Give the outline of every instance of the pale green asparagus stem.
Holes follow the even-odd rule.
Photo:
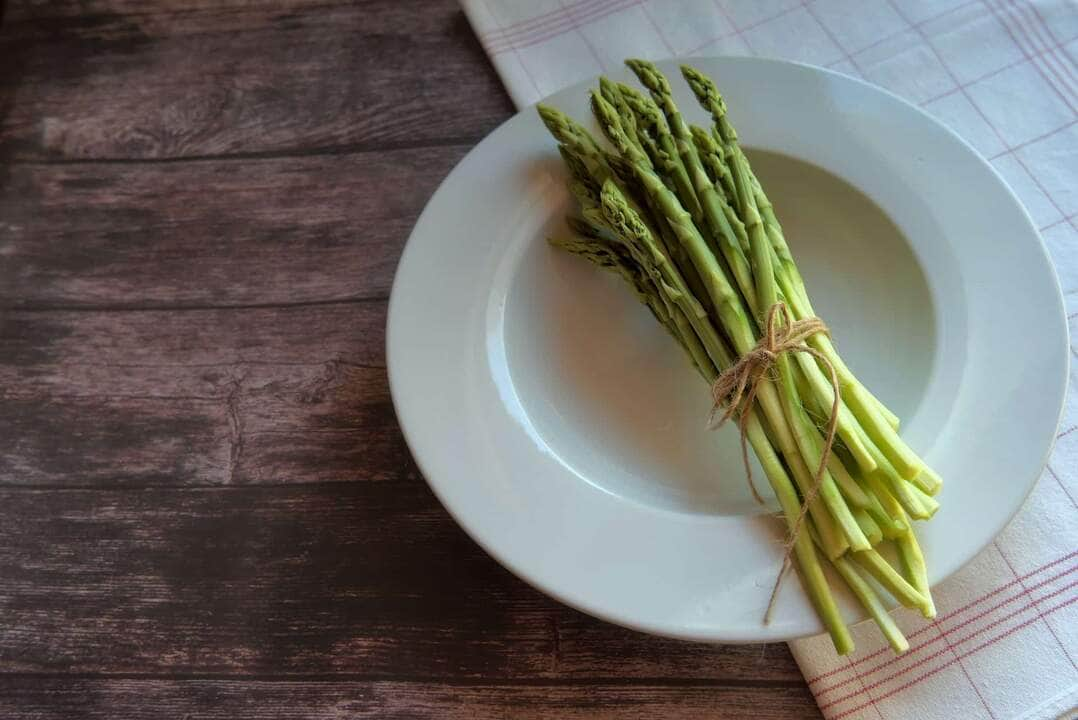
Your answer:
[[[840,379],[838,431],[859,468],[865,473],[875,469],[876,463],[866,443],[868,438],[857,427],[858,421],[847,405],[842,397]],[[825,375],[814,357],[803,353],[798,353],[796,359],[812,390],[811,396],[820,412],[830,413],[834,398],[834,389],[829,376]]]
[[[743,154],[737,144],[737,136],[726,115],[725,103],[711,80],[692,68],[682,65],[682,72],[701,105],[712,114],[717,135],[727,147],[726,156],[733,176],[742,215],[750,236],[750,245],[754,242],[753,233],[761,233],[772,242],[756,207],[757,195],[764,198]],[[918,474],[922,466],[916,457],[888,425],[889,434],[874,426],[865,429],[872,442],[887,441],[881,446],[885,454],[905,477]],[[861,420],[855,409],[840,413],[839,431],[864,471],[872,469],[870,456],[862,445],[854,428],[855,420]],[[804,308],[802,288],[784,287],[784,291],[797,316],[798,307]],[[828,404],[823,394],[827,389],[821,372],[814,373],[803,363],[806,372],[813,374],[813,386],[822,404]],[[830,345],[825,336],[819,335],[809,341],[817,347]],[[833,360],[841,383],[842,369]],[[764,205],[773,219],[770,203]],[[746,208],[750,201],[754,208],[751,212]],[[779,276],[789,274],[781,272],[781,262]],[[753,226],[758,223],[758,229]]]
[[[939,491],[942,485],[942,479],[931,468],[926,465],[923,471],[916,477],[912,481],[918,488],[929,495],[935,496]]]
[[[782,388],[780,393],[768,379],[760,382],[760,398],[764,399],[767,390],[780,409],[792,431],[798,450],[814,473],[821,462],[823,449],[819,435],[800,403],[796,401],[798,394],[789,357],[781,353],[775,360]],[[747,232],[749,236],[759,307],[770,308],[778,302],[778,293],[770,263],[770,246],[763,234],[751,197],[746,195],[737,163],[732,168]],[[870,546],[841,495],[831,473],[825,466],[821,474],[819,493],[853,549],[864,549]],[[751,351],[751,347],[737,348],[743,354]]]
[[[808,532],[800,532],[795,539],[794,551],[801,580],[818,615],[826,628],[838,655],[846,655],[854,649],[853,640],[837,606]],[[800,512],[800,501],[771,444],[764,438],[758,447],[755,441],[753,447],[780,504],[789,534],[795,530],[794,523]],[[759,429],[760,425],[754,413],[749,422],[750,429]],[[805,524],[811,526],[811,520]]]
[[[766,231],[778,256],[781,260],[778,269],[781,274],[780,283],[796,308],[795,314],[800,318],[814,315],[800,272],[793,260],[780,225],[773,208],[756,177],[752,174],[751,179]],[[819,336],[814,346],[826,355],[835,366],[845,389],[848,385],[852,392],[856,392],[860,401],[866,404],[871,404],[895,431],[899,425],[899,419],[869,391],[856,378],[834,350],[829,339],[824,336]]]
[[[909,515],[918,519],[926,519],[931,515],[921,502],[914,486],[902,476],[876,446],[872,444],[870,448],[874,455],[878,466],[874,472],[867,473],[866,477],[883,479],[890,491]]]
[[[866,510],[859,508],[853,508],[852,512],[859,526],[871,545],[874,547],[880,543],[883,538],[881,529],[875,522]]]
[[[869,496],[857,483],[847,470],[840,457],[833,452],[828,460],[828,467],[840,490],[852,508],[866,509],[872,504]]]
[[[639,93],[631,94],[622,92],[623,98],[636,115],[639,127],[650,134],[655,140],[661,161],[659,169],[672,179],[678,195],[687,203],[686,208],[694,221],[702,219],[702,209],[696,197],[692,183],[687,171],[683,164],[675,141],[665,121],[657,122],[663,117],[653,102]]]
[[[900,655],[909,649],[909,644],[887,609],[869,583],[863,579],[855,566],[845,556],[832,561],[836,569],[876,623],[894,651]]]
[[[894,596],[903,606],[923,610],[928,607],[928,600],[920,593],[896,571],[888,563],[875,549],[852,553],[852,559],[856,562],[870,574]]]
[[[927,577],[927,569],[924,557],[911,525],[910,529],[897,539],[899,554],[907,578],[912,586],[925,598],[926,602],[921,608],[922,614],[929,620],[937,615]]]
[[[861,480],[871,490],[873,495],[877,498],[886,516],[892,519],[892,523],[896,528],[903,529],[903,522],[900,518],[904,517],[903,506],[892,493],[886,481],[882,478],[880,472],[861,476]],[[881,530],[886,525],[881,523]]]
[[[604,76],[600,76],[600,92],[605,100],[614,106],[620,118],[622,127],[633,144],[643,148],[639,135],[635,116],[631,109],[626,102],[617,84]]]
[[[736,203],[736,194],[731,173],[723,158],[721,150],[707,131],[698,126],[690,126],[691,133],[701,159],[713,180],[721,186],[728,203]]]
[[[738,287],[752,314],[757,316],[761,309],[756,304],[756,294],[751,270],[733,229],[723,208],[726,202],[708,176],[697,152],[690,129],[682,117],[673,99],[671,89],[665,76],[652,64],[644,60],[627,60],[627,64],[651,93],[653,99],[663,113],[681,160],[695,191],[695,201],[702,207],[703,223],[728,263]],[[682,205],[688,208],[693,199],[681,196]],[[696,215],[689,212],[696,219]]]
[[[803,497],[810,498],[808,506],[810,517],[819,530],[825,555],[830,559],[843,555],[850,547],[847,537],[821,497],[819,491],[813,498],[812,491],[815,485],[814,474],[795,446],[792,451],[784,454],[798,488]]]
[[[868,494],[870,503],[866,510],[879,526],[884,537],[888,539],[896,539],[909,528],[901,519],[894,519],[884,508],[880,500],[874,491]],[[901,507],[896,502],[896,509],[901,511]]]
[[[910,483],[911,494],[917,499],[924,512],[924,517],[920,519],[927,519],[932,517],[940,507],[938,502],[930,495],[921,490],[916,483]]]
[[[683,208],[678,207],[673,215],[679,222],[670,222],[685,244],[698,247],[690,251],[694,262],[700,261],[698,268],[708,269],[702,273],[714,304],[728,329],[735,328],[738,333],[734,351],[742,355],[754,343],[748,323],[732,289],[696,231]],[[774,388],[761,383],[759,398],[778,440],[780,450],[787,459],[804,493],[812,478],[805,469],[796,444],[785,422]],[[625,201],[620,189],[614,183],[607,183],[602,190],[603,213],[620,234],[646,244],[655,245],[647,229]],[[820,525],[821,533],[835,556],[845,551],[845,543],[834,531],[833,522],[849,524],[863,540],[858,546],[868,546],[848,509],[838,497],[846,516],[837,516],[824,510],[814,498],[809,504],[809,510]],[[688,320],[692,322],[704,346],[721,370],[730,367],[734,360],[708,320],[687,312]],[[689,294],[674,264],[667,262],[660,265],[666,281],[685,295]],[[652,191],[665,198],[667,205],[677,201],[653,173],[640,173]],[[844,526],[841,534],[851,535]],[[708,260],[715,265],[706,265]]]

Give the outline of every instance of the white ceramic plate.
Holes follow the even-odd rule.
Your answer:
[[[733,428],[707,432],[708,392],[681,352],[617,279],[547,245],[570,205],[554,143],[531,107],[507,121],[466,156],[435,193],[413,231],[398,267],[389,310],[387,345],[392,396],[409,446],[438,498],[478,543],[517,575],[567,604],[616,623],[674,637],[727,642],[784,640],[822,630],[796,581],[786,583],[770,625],[760,621],[780,559],[780,525],[750,499]],[[1029,216],[993,169],[959,138],[918,109],[877,88],[819,68],[748,58],[694,59],[690,62],[715,77],[755,167],[779,215],[818,311],[829,324],[846,363],[903,419],[902,435],[945,477],[939,514],[919,527],[933,583],[951,574],[985,546],[1017,511],[1044,466],[1059,419],[1067,376],[1067,329],[1058,281]],[[672,62],[661,64],[689,121],[707,123]],[[586,84],[557,93],[548,101],[582,120],[589,117]],[[853,601],[842,598],[847,618],[862,618]]]

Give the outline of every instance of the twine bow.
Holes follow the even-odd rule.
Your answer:
[[[714,404],[709,417],[709,428],[719,427],[737,413],[740,432],[742,456],[749,486],[757,502],[763,502],[753,482],[747,442],[747,424],[760,384],[781,354],[792,352],[803,352],[812,356],[827,368],[834,393],[830,416],[826,428],[824,445],[810,491],[805,495],[797,517],[784,543],[784,555],[782,565],[771,594],[764,620],[765,624],[769,621],[779,588],[790,563],[790,557],[798,537],[809,506],[816,498],[832,451],[839,418],[840,398],[840,387],[835,367],[823,353],[805,344],[806,339],[819,332],[830,334],[826,324],[816,316],[795,321],[785,303],[777,302],[768,311],[764,333],[753,350],[740,357],[736,363],[719,375],[711,387]]]

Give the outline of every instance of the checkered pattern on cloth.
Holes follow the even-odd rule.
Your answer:
[[[993,164],[1025,203],[1053,256],[1065,293],[1072,338],[1078,335],[1078,4],[1073,0],[545,0],[461,0],[470,21],[517,105],[524,107],[565,86],[620,65],[623,58],[731,54],[769,56],[817,64],[875,83],[913,102],[957,131]],[[1049,718],[1078,715],[1078,385],[1073,367],[1064,420],[1050,464],[1019,516],[985,552],[935,591],[939,615],[932,623],[904,610],[896,614],[912,646],[902,658],[894,657],[870,624],[854,629],[858,650],[852,657],[837,659],[826,636],[793,642],[791,648],[824,715],[830,719]]]

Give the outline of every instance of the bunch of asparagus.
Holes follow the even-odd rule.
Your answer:
[[[539,105],[539,115],[556,140],[570,175],[569,186],[580,212],[567,220],[573,235],[552,242],[622,276],[640,300],[686,351],[692,364],[709,384],[756,347],[775,308],[785,308],[793,321],[816,317],[774,210],[740,146],[722,98],[710,78],[685,65],[681,72],[712,122],[710,130],[688,124],[675,104],[667,78],[650,62],[629,59],[628,64],[647,92],[604,78],[590,97],[594,113],[610,147],[598,141],[581,125],[553,107]],[[776,354],[772,371],[759,382],[751,404],[741,410],[742,432],[758,458],[784,514],[793,564],[839,655],[851,652],[854,643],[837,607],[823,567],[829,563],[866,609],[897,653],[909,645],[888,612],[880,590],[931,619],[935,614],[922,555],[910,521],[930,518],[938,508],[939,478],[898,435],[899,420],[855,378],[823,331],[806,339],[813,351]],[[898,559],[897,570],[880,551],[892,542]],[[833,411],[835,441],[831,453],[824,445]],[[840,388],[837,404],[832,377]]]

